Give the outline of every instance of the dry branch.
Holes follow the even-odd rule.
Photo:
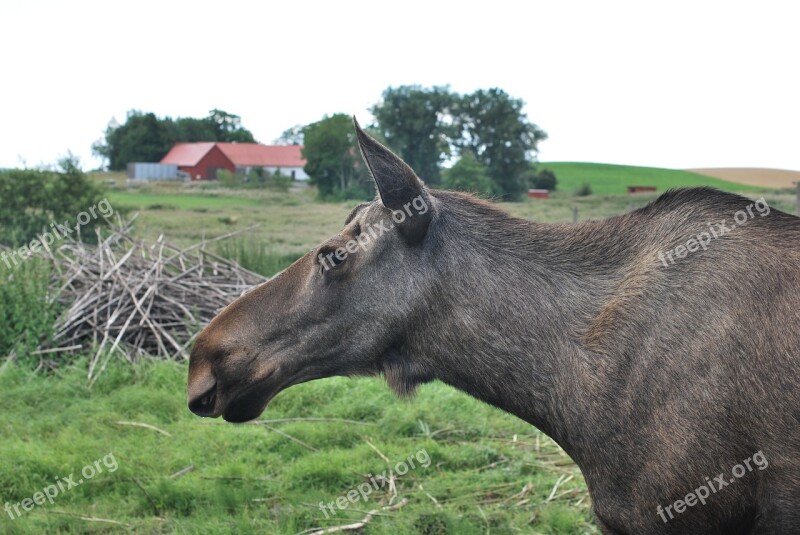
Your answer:
[[[408,504],[408,498],[403,498],[402,500],[395,504],[372,510],[366,513],[362,520],[354,523],[326,528],[307,530],[301,533],[309,535],[323,535],[329,533],[336,533],[346,531],[355,531],[363,529],[373,518],[374,516],[378,516],[382,511],[394,511],[399,509]]]
[[[52,287],[54,297],[66,307],[54,325],[54,338],[38,350],[37,354],[54,355],[93,347],[89,370],[90,385],[103,370],[110,359],[118,354],[131,363],[146,355],[162,358],[188,359],[188,349],[197,333],[224,307],[247,290],[268,280],[206,249],[207,244],[251,230],[253,226],[183,248],[167,244],[161,237],[153,243],[134,238],[130,234],[132,220],[111,230],[108,236],[93,244],[67,237],[57,249],[48,252],[47,259],[54,265]]]

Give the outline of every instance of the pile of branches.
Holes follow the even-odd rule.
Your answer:
[[[91,350],[89,377],[91,382],[114,355],[121,354],[132,363],[144,355],[175,359],[186,359],[195,336],[219,311],[247,290],[268,280],[206,249],[208,244],[248,230],[252,227],[181,249],[164,242],[163,237],[149,243],[130,235],[132,220],[113,229],[94,244],[68,239],[49,254],[54,267],[53,296],[66,307],[55,323],[53,337],[38,353],[70,352]]]

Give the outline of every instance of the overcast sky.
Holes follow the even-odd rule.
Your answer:
[[[550,137],[541,146],[541,161],[593,161],[683,168],[744,166],[800,169],[800,63],[797,8],[790,2],[660,2],[535,1],[439,2],[434,0],[393,2],[280,2],[70,1],[2,0],[0,7],[0,98],[0,167],[49,164],[71,149],[88,168],[98,164],[89,150],[113,116],[122,123],[129,109],[152,111],[159,115],[204,117],[212,107],[240,115],[259,141],[269,143],[290,125],[310,123],[336,111],[355,115],[369,123],[369,110],[386,87],[405,84],[448,85],[458,93],[497,86],[527,103],[526,112]]]

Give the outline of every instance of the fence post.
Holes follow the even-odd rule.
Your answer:
[[[577,206],[573,206],[572,210],[573,212],[573,223],[577,223],[578,221],[578,208]],[[798,190],[799,192],[800,190],[800,189]],[[799,196],[800,194],[800,193],[798,194]]]
[[[800,182],[799,180],[796,184],[797,191],[796,196],[796,213],[799,217],[800,215]]]

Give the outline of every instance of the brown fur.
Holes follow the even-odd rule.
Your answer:
[[[299,382],[336,375],[383,374],[393,391],[408,396],[421,383],[438,379],[526,420],[554,438],[580,466],[590,490],[599,525],[607,534],[767,534],[800,533],[800,219],[775,210],[713,240],[707,247],[664,267],[657,254],[671,249],[752,203],[746,198],[709,189],[673,190],[641,210],[608,220],[571,225],[544,225],[513,218],[488,203],[460,193],[427,190],[408,167],[358,128],[361,148],[378,185],[381,199],[353,210],[343,230],[275,278],[232,303],[200,335],[190,357],[189,406],[198,414],[242,421],[257,417],[276,393]],[[761,450],[770,463],[766,470],[755,470],[664,524],[656,512],[720,473],[730,474],[733,467]],[[420,195],[430,208],[385,232],[327,272],[320,266],[319,255],[342,246],[368,229],[391,220],[391,210]]]

